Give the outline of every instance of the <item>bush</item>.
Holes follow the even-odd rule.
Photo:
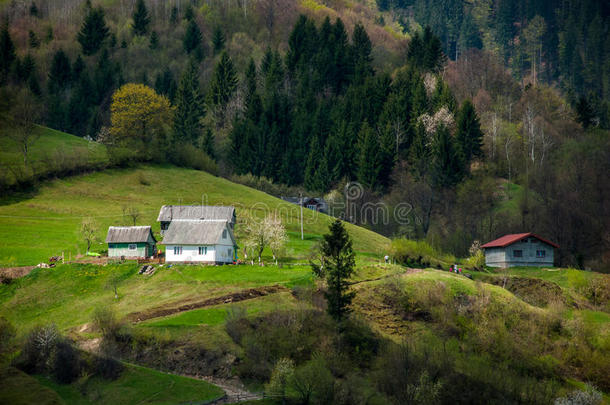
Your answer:
[[[0,317],[0,356],[10,347],[11,341],[15,336],[15,329],[11,323],[4,317]]]
[[[71,383],[77,379],[80,373],[81,367],[81,362],[79,352],[75,349],[70,341],[64,338],[57,340],[55,347],[52,363],[52,373],[55,379],[58,383],[67,384]]]
[[[227,311],[225,323],[225,329],[227,333],[232,339],[236,343],[240,343],[244,334],[249,327],[249,323],[246,318],[247,312],[245,308],[236,306],[231,306]]]
[[[441,253],[424,241],[417,241],[404,238],[392,240],[390,247],[390,253],[397,262],[405,266],[423,268],[433,266],[447,266],[451,263],[455,262],[455,257]]]
[[[289,386],[294,393],[298,402],[304,404],[328,404],[333,403],[334,391],[334,379],[325,362],[320,356],[314,356],[314,358],[295,370],[289,381]]]
[[[56,342],[60,336],[55,325],[38,326],[33,328],[27,336],[20,355],[15,361],[17,367],[28,373],[42,373],[47,372],[50,368],[54,348]]]
[[[597,405],[602,403],[602,394],[594,387],[590,385],[586,385],[585,389],[583,390],[574,391],[566,397],[558,398],[554,401],[554,405]]]
[[[121,374],[123,370],[123,366],[122,363],[111,357],[107,356],[100,356],[95,359],[94,364],[94,370],[96,374],[105,379],[110,380],[114,380],[118,378]]]
[[[97,308],[93,314],[93,325],[98,331],[102,333],[104,340],[116,341],[119,335],[119,332],[123,325],[118,319],[115,312],[108,308]]]
[[[194,169],[205,171],[214,175],[217,175],[218,169],[216,162],[203,151],[190,144],[180,146],[176,149],[173,161],[177,165]]]

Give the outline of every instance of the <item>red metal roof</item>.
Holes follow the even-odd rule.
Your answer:
[[[530,237],[534,237],[556,248],[560,248],[558,245],[539,236],[531,232],[529,233],[509,234],[487,243],[481,246],[482,248],[501,247],[505,247],[517,242],[525,238]]]

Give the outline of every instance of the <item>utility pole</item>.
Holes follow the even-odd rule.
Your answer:
[[[302,192],[300,192],[300,200],[299,198],[300,204],[299,202],[300,208],[300,214],[301,232],[301,239],[304,240],[303,225],[303,201]]]

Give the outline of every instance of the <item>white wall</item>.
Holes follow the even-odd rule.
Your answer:
[[[198,250],[199,246],[185,245],[167,245],[166,248],[166,257],[165,255],[166,262],[205,262],[209,263],[222,262],[229,263],[233,261],[233,256],[228,254],[230,249],[232,252],[233,246],[217,245],[207,246],[207,255],[199,255]],[[182,255],[174,255],[174,246],[182,246]]]

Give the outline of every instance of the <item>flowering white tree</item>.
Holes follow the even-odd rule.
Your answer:
[[[279,218],[276,214],[269,214],[261,221],[255,218],[250,218],[246,223],[245,228],[246,238],[244,244],[246,251],[252,255],[258,257],[259,264],[261,262],[263,250],[268,246],[271,250],[273,255],[273,259],[277,262],[277,258],[282,255],[287,239],[285,228]]]

